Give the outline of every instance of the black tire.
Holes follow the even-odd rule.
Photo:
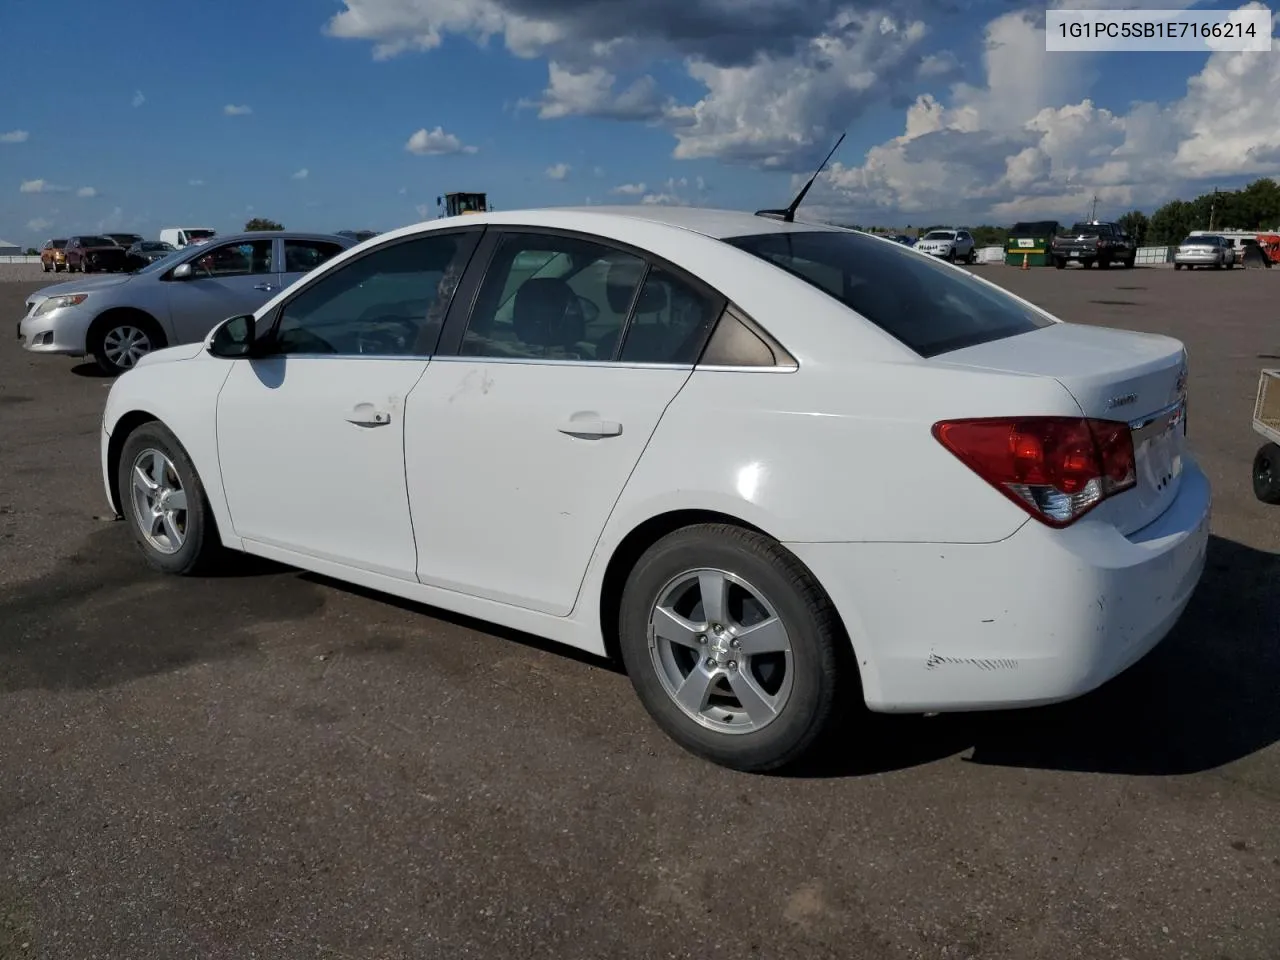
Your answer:
[[[172,432],[158,422],[152,421],[139,426],[126,439],[123,446],[116,480],[122,515],[147,563],[161,572],[176,575],[194,575],[210,569],[223,554],[215,522],[200,478],[185,450]],[[151,543],[143,531],[134,494],[134,470],[140,458],[146,462],[146,454],[157,450],[173,465],[187,504],[181,523],[184,538],[179,548],[172,552],[164,552]]]
[[[1135,267],[1136,257],[1133,258],[1130,258],[1123,261],[1123,265],[1125,269],[1131,269]]]
[[[1280,505],[1280,445],[1273,443],[1266,443],[1258,450],[1254,458],[1252,474],[1254,492],[1257,499],[1262,502],[1273,505]]]
[[[966,264],[973,265],[977,263],[977,259],[976,246],[969,251],[966,257]]]
[[[1110,259],[1100,258],[1098,262],[1099,269],[1109,269],[1111,265]]]
[[[813,577],[794,555],[769,537],[728,524],[700,524],[676,530],[650,547],[631,570],[623,593],[618,622],[621,656],[639,699],[661,730],[694,755],[733,769],[755,772],[775,770],[793,763],[810,751],[835,721],[838,709],[862,698],[845,635],[832,604]],[[773,608],[786,631],[791,652],[790,693],[774,717],[755,731],[735,733],[718,731],[693,719],[668,693],[651,650],[649,622],[662,590],[675,578],[701,568],[715,568],[741,578],[758,590]],[[691,675],[701,657],[692,651]]]
[[[1055,268],[1060,270],[1065,269],[1066,265],[1066,259],[1061,257],[1054,257],[1054,264]]]
[[[154,320],[147,315],[121,312],[95,321],[89,332],[88,348],[100,368],[109,375],[117,376],[132,368],[134,362],[120,363],[112,355],[112,345],[125,328],[137,328],[146,338],[147,345],[144,354],[166,347],[167,342],[162,330]]]
[[[1172,268],[1176,271],[1183,269],[1183,265],[1178,263],[1174,263]]]
[[[87,274],[93,272],[93,267],[88,263],[82,260],[81,267],[81,272]]]

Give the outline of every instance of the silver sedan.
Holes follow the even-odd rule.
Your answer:
[[[25,315],[18,323],[18,337],[23,348],[33,353],[94,358],[104,371],[116,375],[134,366],[141,357],[155,349],[202,340],[213,327],[229,316],[251,313],[279,292],[331,257],[355,245],[354,239],[337,235],[274,231],[239,234],[196,247],[183,248],[130,274],[81,279],[46,287],[28,296]]]
[[[1231,245],[1222,237],[1214,235],[1198,235],[1185,238],[1174,253],[1174,268],[1211,267],[1215,269],[1232,268],[1235,264],[1235,252]]]

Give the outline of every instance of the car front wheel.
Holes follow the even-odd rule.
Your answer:
[[[185,450],[172,432],[155,421],[141,425],[129,435],[123,447],[117,474],[118,493],[123,515],[147,562],[162,572],[179,575],[197,573],[208,567],[217,555],[220,546],[213,519],[200,477]]]
[[[637,562],[624,588],[619,621],[621,655],[637,694],[654,720],[672,739],[696,755],[736,770],[765,771],[787,766],[809,752],[832,722],[840,699],[854,694],[843,689],[844,678],[857,669],[847,667],[840,649],[847,643],[831,602],[809,572],[788,550],[764,535],[727,524],[703,524],[683,528],[657,541]]]
[[[110,375],[117,376],[134,367],[143,356],[165,345],[163,335],[149,317],[121,314],[117,318],[98,322],[91,335],[90,350],[101,369]]]

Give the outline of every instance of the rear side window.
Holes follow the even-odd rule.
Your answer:
[[[773,264],[826,292],[925,358],[1046,327],[1053,322],[1002,291],[910,249],[851,232],[819,231],[774,233],[730,238],[725,242]]]

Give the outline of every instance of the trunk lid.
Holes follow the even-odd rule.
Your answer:
[[[1085,417],[1128,422],[1133,433],[1137,472],[1137,486],[1102,503],[1093,514],[1112,523],[1123,533],[1130,534],[1158,518],[1176,497],[1180,484],[1186,440],[1186,353],[1181,341],[1160,335],[1065,323],[1060,323],[1032,332],[959,350],[934,359],[939,362],[989,370],[1055,378],[1072,395]]]

